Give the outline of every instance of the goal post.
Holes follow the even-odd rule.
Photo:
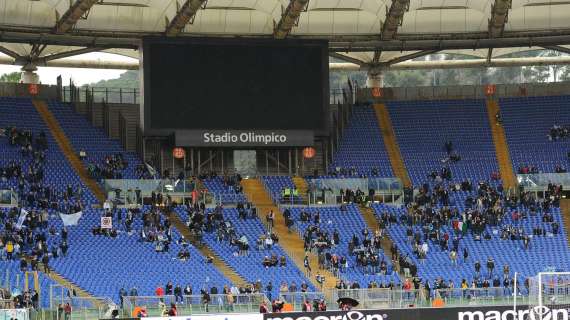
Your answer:
[[[536,320],[540,320],[548,318],[546,315],[553,315],[552,311],[557,309],[557,312],[568,311],[570,308],[570,272],[540,272],[534,277],[529,278],[528,283],[528,304],[529,312],[533,313]]]

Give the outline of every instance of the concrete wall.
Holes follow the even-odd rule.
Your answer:
[[[136,135],[139,119],[139,106],[134,104],[107,104],[105,109],[101,103],[93,103],[94,116],[97,112],[97,119],[93,122],[101,121],[101,126],[107,129],[107,135],[113,139],[120,139],[121,135],[119,128],[119,120],[121,115],[126,121],[126,144],[124,147],[129,151],[136,151]],[[106,125],[103,121],[107,121]]]
[[[30,84],[8,83],[0,83],[0,96],[11,97],[34,97],[42,99],[48,99],[53,100],[58,99],[58,90],[57,86],[53,85],[37,85],[38,90],[38,94],[30,94]]]
[[[471,85],[469,86],[450,86],[434,87],[430,86],[422,87],[407,87],[381,88],[381,97],[373,97],[371,88],[360,88],[357,95],[358,102],[379,102],[393,100],[431,100],[485,98],[486,85]],[[530,96],[542,96],[563,95],[570,94],[570,82],[556,82],[558,83],[530,84],[497,84],[494,97],[498,98],[505,97]]]

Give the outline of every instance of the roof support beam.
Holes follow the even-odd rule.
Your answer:
[[[335,52],[331,52],[330,51],[329,56],[346,62],[352,63],[357,65],[362,66],[366,64],[365,62],[355,58],[339,53]]]
[[[495,0],[495,2],[491,9],[492,16],[489,20],[488,26],[489,38],[496,38],[502,36],[508,19],[508,13],[512,6],[512,0]]]
[[[208,0],[186,0],[184,4],[179,8],[176,15],[170,22],[167,27],[165,31],[165,35],[171,37],[176,36],[182,32],[188,23],[193,23],[195,16],[199,9],[204,8]]]
[[[301,12],[305,11],[308,4],[310,0],[290,0],[289,4],[282,14],[279,22],[275,25],[273,34],[275,39],[282,39],[286,38],[291,31],[294,26],[297,26],[300,16]]]
[[[76,0],[62,16],[57,21],[53,31],[56,33],[65,33],[71,30],[75,25],[80,18],[85,15],[98,0]]]
[[[563,47],[558,45],[553,45],[551,46],[543,46],[544,49],[553,50],[551,51],[556,51],[567,54],[570,54],[570,48]]]
[[[420,51],[410,54],[398,57],[382,63],[378,64],[371,64],[368,68],[368,72],[372,74],[376,74],[382,72],[383,70],[387,70],[391,69],[393,65],[394,65],[420,57],[427,55],[434,54],[440,50],[426,50],[424,51]]]
[[[376,50],[389,51],[405,51],[428,50],[482,49],[487,48],[499,48],[526,47],[556,45],[562,45],[570,43],[570,35],[561,35],[559,36],[546,36],[530,37],[526,36],[516,37],[506,37],[494,39],[464,39],[412,40],[408,41],[402,40],[392,40],[384,41],[380,40],[366,41],[337,41],[329,43],[329,51],[368,52]]]
[[[433,69],[475,68],[488,67],[538,66],[563,65],[570,65],[570,57],[566,56],[559,56],[557,57],[515,58],[501,58],[493,59],[491,65],[487,64],[486,59],[453,60],[433,61],[407,61],[391,65],[388,70],[410,70]],[[62,59],[47,61],[41,66],[50,67],[84,68],[105,69],[134,70],[139,70],[139,65],[137,61],[99,61],[81,60],[70,58],[64,58]],[[330,63],[329,67],[331,71],[337,70],[366,71],[370,68],[368,65],[361,66],[351,63]],[[10,57],[0,56],[0,64],[13,65],[22,65],[21,61],[16,61]]]
[[[57,53],[46,56],[45,56],[38,58],[45,62],[49,61],[65,58],[74,56],[93,52],[97,52],[103,50],[103,48],[97,47],[92,47],[90,48],[85,48]]]
[[[417,58],[420,57],[437,53],[440,50],[426,50],[424,51],[420,51],[410,54],[398,57],[393,59],[386,62],[384,63],[387,65],[391,65],[409,60],[412,60]]]
[[[410,3],[410,0],[392,0],[392,3],[386,14],[386,18],[382,26],[381,33],[381,40],[392,40],[397,32],[398,27],[402,25],[404,13],[408,11]],[[376,50],[374,53],[373,62],[378,63],[380,59],[381,54],[381,50]]]
[[[492,15],[488,23],[488,38],[495,38],[502,37],[504,32],[505,26],[508,20],[508,13],[512,6],[512,0],[495,0],[495,1],[491,8],[491,13]],[[490,63],[492,58],[492,54],[493,48],[489,48],[487,56],[487,62]]]
[[[14,59],[20,59],[21,57],[19,54],[3,46],[0,46],[0,52]]]
[[[440,69],[474,68],[489,67],[504,67],[527,66],[540,66],[563,65],[570,65],[570,56],[560,56],[556,57],[544,57],[522,58],[501,58],[493,59],[491,63],[487,63],[486,59],[449,60],[429,61],[407,61],[394,64],[389,67],[386,71],[405,70]],[[331,71],[338,70],[357,71],[355,70],[367,71],[367,66],[362,67],[351,63],[332,63],[328,65]]]

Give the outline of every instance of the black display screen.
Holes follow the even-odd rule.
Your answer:
[[[328,103],[328,43],[323,41],[271,40],[245,39],[199,39],[169,40],[146,37],[143,41],[144,125],[146,130],[192,130],[197,129],[276,130],[308,130],[321,131],[326,128],[325,114]]]

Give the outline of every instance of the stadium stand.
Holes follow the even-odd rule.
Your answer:
[[[278,203],[301,204],[302,202],[302,198],[300,195],[292,178],[288,176],[263,176],[262,180],[265,186],[270,193],[273,201]]]
[[[556,200],[538,201],[528,192],[515,199],[503,192],[484,100],[436,101],[391,102],[387,106],[404,162],[414,185],[423,190],[411,208],[381,204],[371,204],[381,225],[385,227],[400,253],[399,266],[403,261],[417,268],[417,276],[432,286],[449,286],[452,281],[457,288],[464,279],[469,285],[482,286],[485,280],[509,287],[515,270],[523,280],[547,268],[568,270],[570,254],[561,212],[557,205],[558,191],[549,191]],[[30,166],[43,170],[43,180],[20,182],[15,175],[0,180],[0,188],[15,188],[25,201],[25,207],[36,217],[45,210],[49,218],[46,226],[32,232],[33,236],[43,233],[47,235],[45,245],[52,254],[48,265],[56,272],[93,295],[112,297],[117,304],[119,289],[137,290],[139,295],[153,295],[156,288],[170,282],[183,286],[190,285],[195,292],[244,284],[231,283],[198,249],[182,240],[180,233],[170,225],[163,212],[147,205],[138,210],[112,209],[114,230],[108,233],[98,228],[105,210],[92,208],[97,200],[71,167],[29,99],[0,97],[0,127],[32,132],[35,138],[44,132],[46,140],[45,161],[21,148],[21,144],[10,145],[10,132],[0,142],[0,168],[11,168],[13,163],[20,163],[24,172]],[[244,193],[236,176],[229,180],[214,175],[201,177],[205,187],[220,198],[222,204],[238,204],[238,208],[201,209],[206,215],[202,241],[236,273],[270,297],[276,297],[294,284],[298,291],[305,282],[308,291],[319,290],[312,278],[318,269],[306,275],[298,260],[276,240],[270,250],[262,237],[271,234],[261,219],[274,204],[284,202],[282,190],[297,186],[290,176],[266,176],[250,183],[248,192]],[[293,228],[313,251],[322,267],[352,288],[372,286],[373,282],[380,286],[401,286],[404,281],[398,274],[393,260],[373,241],[371,255],[378,254],[378,266],[369,260],[362,266],[363,253],[369,250],[352,244],[375,239],[375,230],[369,230],[356,203],[337,206],[302,207],[280,207],[286,222],[289,215],[296,222]],[[502,117],[513,161],[517,165],[537,165],[541,171],[552,172],[567,160],[568,141],[564,138],[547,140],[553,124],[567,124],[562,97],[501,99]],[[351,121],[345,132],[329,176],[355,177],[360,175],[386,177],[393,175],[374,109],[370,107],[356,107]],[[50,102],[49,109],[53,113],[75,149],[88,152],[87,162],[102,165],[106,156],[120,154],[129,165],[120,173],[123,178],[140,178],[135,166],[142,164],[134,153],[125,152],[118,143],[90,124],[66,104]],[[79,225],[67,228],[67,237],[62,235],[63,225],[58,213],[71,213],[83,211]],[[246,202],[246,196],[263,206],[263,212],[240,217],[241,204]],[[48,304],[48,288],[56,282],[40,273],[42,306]],[[21,274],[19,262],[0,260],[0,267],[14,274]],[[20,211],[2,210],[4,224],[17,222]],[[188,207],[178,205],[173,209],[182,220],[192,222]],[[50,205],[44,207],[38,187],[42,190],[51,187]],[[263,267],[264,259],[276,255],[276,267]],[[155,237],[169,238],[168,252],[156,252],[164,249],[164,241],[156,241]],[[417,252],[425,242],[430,250],[425,257]],[[494,262],[494,270],[490,275],[485,264],[490,257]],[[154,226],[143,219],[156,210]],[[450,257],[450,251],[456,245],[457,264]],[[9,281],[13,287],[22,287],[12,276]],[[180,254],[188,250],[189,259],[180,259]],[[248,249],[238,243],[247,237]],[[547,112],[534,112],[540,104]],[[475,260],[480,262],[482,270],[476,271]],[[294,204],[303,203],[299,197],[293,197]],[[288,231],[280,225],[281,237]],[[440,230],[432,240],[432,229]],[[450,169],[447,178],[441,168]],[[468,252],[468,260],[463,260],[463,252]],[[22,249],[32,252],[32,245]],[[132,224],[126,222],[132,213]],[[379,266],[385,261],[386,271]],[[530,143],[534,152],[527,152]],[[265,193],[272,194],[272,203]],[[471,187],[463,188],[467,180]],[[222,219],[214,217],[218,211]],[[34,229],[26,222],[25,228]]]
[[[250,283],[258,285],[268,296],[277,297],[280,292],[280,287],[285,283],[289,289],[294,284],[299,292],[304,282],[309,291],[314,291],[313,285],[297,267],[277,241],[272,240],[267,243],[267,239],[271,234],[262,223],[257,216],[253,216],[249,209],[243,209],[244,216],[239,217],[241,209],[233,208],[219,208],[206,210],[206,221],[212,221],[209,227],[206,222],[203,241],[234,270]],[[193,214],[189,214],[188,207],[178,206],[174,209],[184,221],[192,221]],[[266,257],[270,259],[274,256],[277,260],[278,266],[264,267],[263,262]],[[216,220],[215,216],[216,212],[222,213],[223,220]],[[267,290],[270,281],[272,290]],[[285,265],[281,266],[282,258]]]
[[[0,287],[11,289],[11,292],[18,294],[19,293],[25,293],[25,281],[26,273],[22,271],[21,259],[14,252],[14,259],[10,260],[6,259],[6,252],[2,249],[2,259],[0,259],[0,278],[1,276]],[[34,285],[34,275],[28,273],[29,289],[34,290],[30,296],[24,297],[29,299],[28,303],[32,304],[37,302],[36,306],[49,307],[50,301],[50,286],[58,284],[47,276],[40,272],[38,275],[39,279],[38,287],[40,289],[38,293],[39,294],[38,301],[35,301],[36,298],[32,298],[35,292]],[[25,270],[32,271],[31,265],[27,264]],[[4,228],[0,228],[0,232],[5,232]],[[0,209],[6,213],[8,210]]]
[[[367,176],[392,177],[393,173],[390,164],[375,114],[373,109],[369,107],[355,107],[350,121],[348,127],[344,130],[338,150],[335,154],[329,174],[340,176],[358,176],[363,175]]]
[[[117,236],[106,235],[104,231],[94,236],[94,230],[100,226],[100,217],[104,215],[102,210],[88,210],[84,215],[81,222],[70,235],[69,242],[75,245],[64,259],[53,264],[54,269],[94,295],[102,297],[112,297],[118,304],[118,294],[121,287],[130,292],[132,288],[137,288],[138,296],[153,296],[158,285],[163,287],[169,282],[183,286],[190,285],[196,294],[202,289],[208,290],[212,287],[217,287],[220,292],[223,286],[232,284],[219,271],[206,261],[206,257],[202,256],[199,251],[190,244],[186,245],[182,244],[180,234],[173,228],[163,230],[143,223],[143,213],[150,213],[150,206],[144,206],[140,213],[133,212],[133,220],[130,234],[124,222],[128,221],[126,209],[120,209],[121,220],[118,216],[112,217]],[[167,252],[157,252],[157,245],[161,237],[170,238]],[[185,247],[189,253],[189,258],[185,261],[178,259],[178,255]],[[158,225],[168,226],[162,214],[157,214]]]
[[[245,202],[245,197],[239,189],[239,182],[233,181],[233,179],[229,179],[229,181],[224,181],[224,178],[219,176],[204,176],[201,180],[208,191],[211,193],[224,204],[236,204],[240,202]]]
[[[105,134],[101,128],[97,128],[90,124],[86,118],[74,111],[72,105],[55,101],[48,101],[48,107],[57,120],[72,144],[76,152],[84,151],[86,154],[85,162],[88,169],[98,178],[136,179],[144,177],[143,173],[147,170],[137,170],[142,164],[138,157],[135,153],[125,151],[117,140],[111,139]]]
[[[500,286],[504,286],[505,273],[504,266],[509,266],[508,279],[513,280],[515,270],[518,274],[521,289],[524,285],[524,279],[534,276],[548,267],[557,270],[566,270],[569,266],[567,260],[570,255],[570,251],[566,242],[566,231],[564,230],[559,208],[553,207],[550,210],[553,222],[545,222],[544,215],[539,212],[532,212],[528,207],[518,206],[508,209],[500,222],[495,225],[487,225],[480,238],[477,238],[469,221],[465,233],[453,228],[453,223],[443,224],[441,230],[441,239],[446,233],[450,239],[444,250],[438,241],[425,241],[426,229],[420,224],[414,224],[411,228],[414,237],[418,234],[421,239],[420,243],[428,242],[428,252],[424,261],[420,258],[408,238],[408,231],[410,227],[403,218],[409,214],[405,207],[395,207],[374,203],[373,207],[379,218],[388,221],[390,216],[394,216],[396,222],[392,223],[387,222],[389,234],[404,257],[411,259],[418,269],[418,275],[424,282],[428,281],[431,285],[437,280],[442,279],[448,286],[450,279],[458,288],[464,278],[470,288],[475,281],[475,286],[479,287],[486,278],[491,282],[497,277],[500,281]],[[459,245],[457,265],[453,264],[450,257],[450,251],[457,236]],[[487,261],[490,257],[494,260],[494,270],[491,277],[488,276]],[[530,235],[529,248],[525,250],[523,235]],[[522,233],[512,238],[510,230],[521,229]],[[475,265],[476,260],[480,262],[481,267],[480,272],[476,272]],[[544,234],[538,235],[534,234],[537,229],[543,230]],[[464,260],[464,248],[468,253],[468,260]],[[557,228],[558,232],[553,234],[553,228]],[[490,235],[489,240],[485,239],[485,234]],[[456,216],[452,221],[460,221]],[[551,254],[552,250],[558,253],[555,255]]]
[[[524,167],[530,168],[535,167],[539,172],[551,173],[555,172],[557,166],[566,169],[569,160],[568,155],[570,148],[570,140],[563,137],[549,140],[549,136],[554,125],[567,126],[570,122],[570,114],[566,111],[570,105],[567,96],[552,96],[547,97],[504,98],[500,100],[502,122],[505,129],[514,169],[518,171]]]
[[[375,234],[375,230],[369,230],[366,225],[357,206],[353,204],[342,206],[328,206],[299,208],[295,207],[288,208],[284,213],[288,210],[295,221],[308,247],[317,252],[321,266],[328,269],[346,282],[348,287],[352,287],[353,283],[358,283],[358,287],[365,288],[373,281],[378,285],[396,285],[400,283],[398,275],[393,268],[390,257],[385,257],[380,244],[380,237]],[[385,270],[381,270],[382,261],[385,263]]]
[[[22,292],[22,280],[25,274],[19,270],[41,269],[39,265],[33,266],[32,261],[42,262],[49,251],[49,265],[61,258],[62,247],[74,247],[63,239],[58,224],[59,218],[58,213],[72,213],[81,207],[81,202],[88,203],[94,201],[94,196],[82,183],[65,159],[47,128],[35,110],[30,99],[20,98],[0,98],[0,127],[5,129],[4,138],[0,139],[0,188],[16,190],[21,201],[28,213],[25,220],[21,220],[23,227],[19,229],[18,222],[23,213],[18,209],[12,210],[2,209],[3,244],[10,240],[15,244],[17,239],[31,239],[30,241],[22,242],[18,252],[14,249],[13,256],[19,260],[25,254],[33,259],[23,268],[12,261],[0,261],[4,270],[11,271],[11,284]],[[45,276],[40,274],[42,306],[48,304],[50,285],[55,283]],[[5,258],[9,249],[3,245],[2,252]],[[43,250],[37,250],[40,242]],[[14,281],[19,274],[19,283]],[[54,256],[53,252],[57,252],[59,257]]]
[[[445,101],[426,101],[394,102],[388,103],[388,108],[405,163],[414,185],[421,185],[428,180],[428,175],[433,171],[437,171],[446,165],[450,168],[453,181],[462,181],[468,179],[473,182],[489,180],[493,172],[499,172],[496,160],[485,107],[483,100],[447,100]],[[461,159],[458,161],[448,160],[449,156],[446,152],[445,145],[447,141],[451,142],[454,150]]]

